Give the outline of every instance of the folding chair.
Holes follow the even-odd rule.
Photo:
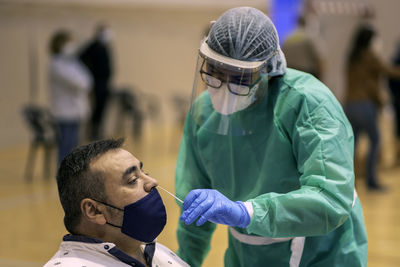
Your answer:
[[[140,103],[141,102],[138,98],[137,92],[127,88],[117,90],[113,91],[113,97],[116,102],[118,106],[119,112],[115,128],[118,133],[122,133],[122,126],[125,115],[132,119],[133,123],[133,135],[136,139],[140,139],[142,135],[143,128],[144,116]]]
[[[56,144],[57,136],[57,128],[56,123],[54,119],[51,115],[48,109],[41,107],[33,105],[28,105],[23,108],[23,116],[28,125],[32,136],[29,148],[28,156],[24,174],[25,180],[29,182],[32,181],[32,174],[34,170],[35,163],[37,151],[42,146],[44,150],[44,164],[43,175],[45,179],[49,179],[50,175],[51,163],[53,157],[51,155],[54,150]]]

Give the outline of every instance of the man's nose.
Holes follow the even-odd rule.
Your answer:
[[[150,176],[145,174],[144,177],[144,189],[146,192],[150,192],[152,188],[157,187],[158,185],[158,181]]]

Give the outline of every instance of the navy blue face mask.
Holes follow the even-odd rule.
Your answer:
[[[133,203],[126,206],[122,209],[101,201],[94,200],[108,206],[124,212],[122,226],[119,226],[106,222],[108,224],[115,227],[121,228],[121,232],[137,240],[148,243],[153,241],[162,231],[166,223],[166,212],[165,207],[157,189],[153,188],[148,195]]]

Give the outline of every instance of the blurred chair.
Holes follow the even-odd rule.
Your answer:
[[[174,119],[173,123],[172,133],[170,137],[169,148],[171,152],[175,153],[177,148],[179,147],[180,142],[180,138],[177,138],[177,136],[181,136],[183,132],[184,125],[188,109],[190,96],[184,95],[180,94],[182,93],[176,92],[172,94],[171,93],[170,101],[172,109],[174,113]]]
[[[44,164],[43,175],[45,179],[49,179],[50,175],[51,167],[51,162],[55,158],[51,155],[56,145],[57,133],[57,127],[55,121],[51,115],[49,110],[45,108],[34,105],[28,105],[23,108],[23,116],[27,124],[32,136],[29,148],[28,156],[24,174],[25,180],[29,182],[32,181],[32,174],[34,170],[35,163],[37,151],[42,146],[44,150]]]
[[[126,88],[114,90],[112,92],[112,96],[118,107],[118,110],[115,129],[117,133],[123,133],[123,128],[124,118],[127,117],[132,119],[133,123],[133,135],[136,139],[140,139],[142,135],[143,129],[144,114],[141,107],[137,90]]]
[[[171,101],[176,117],[176,121],[181,129],[183,129],[185,121],[189,103],[189,98],[188,96],[177,93],[176,93],[171,96]]]
[[[143,95],[144,102],[145,106],[146,116],[147,118],[153,121],[158,121],[156,120],[160,119],[161,106],[161,102],[160,97],[154,94],[148,93]]]
[[[112,91],[112,97],[115,104],[117,104],[117,116],[115,130],[119,134],[123,133],[123,125],[126,117],[132,120],[133,124],[133,134],[134,138],[138,140],[142,137],[143,131],[143,126],[145,119],[156,121],[159,116],[160,112],[160,107],[161,103],[159,97],[153,94],[148,93],[144,93],[135,88],[123,87],[125,88],[116,89]]]

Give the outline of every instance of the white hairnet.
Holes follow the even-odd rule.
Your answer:
[[[280,48],[277,32],[271,20],[263,13],[255,8],[247,7],[238,7],[227,11],[212,25],[207,41],[208,46],[217,53],[235,59],[245,61],[263,61],[269,58],[267,64],[267,69],[270,76],[282,75],[286,70],[286,61],[283,53]],[[274,54],[270,59],[269,57]]]

